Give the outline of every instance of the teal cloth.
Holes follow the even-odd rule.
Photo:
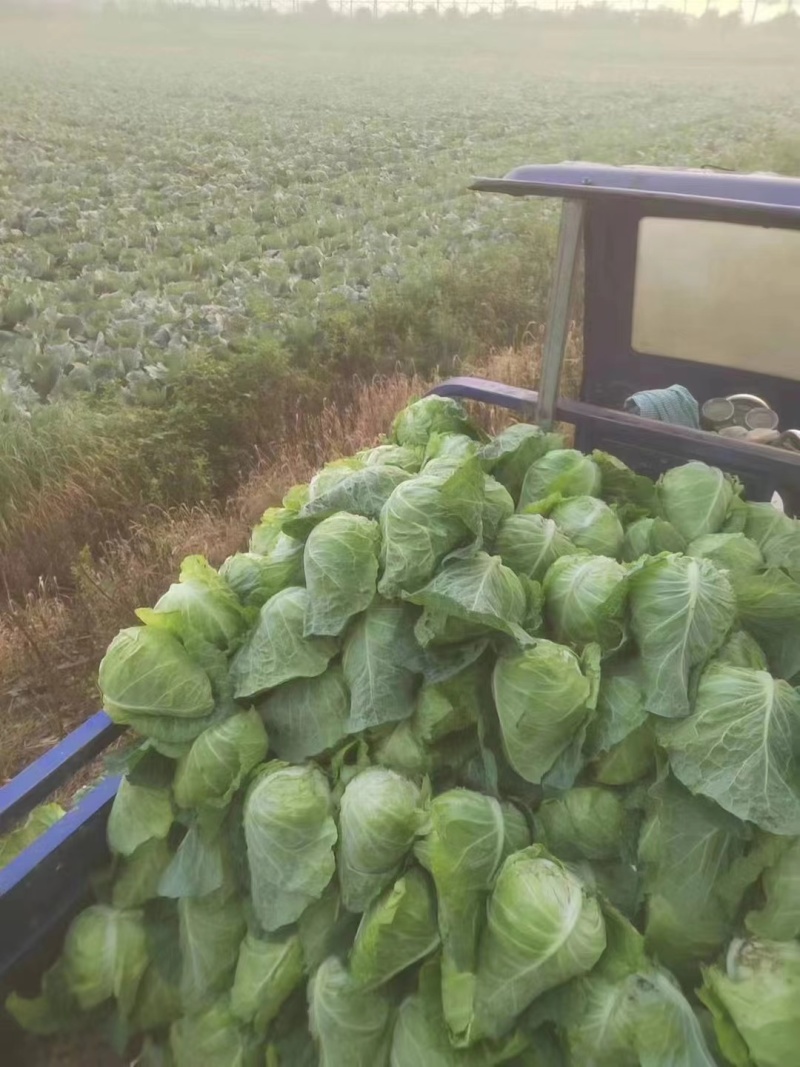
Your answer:
[[[647,418],[667,423],[700,429],[699,405],[690,392],[681,385],[674,385],[666,389],[650,390],[638,392],[627,398],[624,405],[625,411]]]

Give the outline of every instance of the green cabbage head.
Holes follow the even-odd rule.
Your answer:
[[[548,452],[530,466],[525,476],[518,502],[518,510],[522,511],[528,506],[553,495],[559,494],[564,497],[595,495],[601,491],[601,472],[599,466],[589,457],[574,449],[556,449]]]
[[[536,784],[541,781],[589,720],[596,697],[594,683],[584,672],[581,661],[575,653],[565,646],[540,639],[532,648],[520,653],[499,657],[493,672],[493,691],[505,753],[513,769],[527,781]]]
[[[248,932],[241,944],[231,994],[231,1010],[242,1023],[249,1024],[263,1036],[286,1000],[303,979],[305,968],[303,953],[299,937],[295,931],[262,938]]]
[[[657,497],[661,515],[689,542],[701,536],[718,532],[726,521],[738,492],[738,485],[720,470],[698,461],[693,461],[681,466],[673,468],[664,474],[657,485]]]
[[[474,995],[474,980],[479,940],[485,914],[486,900],[504,857],[530,844],[530,833],[521,813],[510,805],[503,806],[496,799],[471,790],[457,788],[442,793],[433,799],[425,832],[415,847],[417,858],[433,877],[438,899],[438,923],[442,941],[442,996],[444,1016],[453,1042],[462,1045],[467,1038]]]
[[[439,945],[435,894],[429,877],[418,868],[412,867],[367,908],[357,930],[350,957],[350,970],[354,979],[366,987],[373,988],[380,986],[399,973],[432,953]]]
[[[202,642],[227,652],[232,650],[246,626],[247,621],[237,597],[225,579],[201,556],[189,556],[182,562],[179,583],[173,583],[158,601],[153,609],[138,609],[137,616],[148,625],[166,629],[176,635],[191,650],[192,643]]]
[[[430,395],[410,404],[396,416],[392,428],[391,438],[395,444],[411,448],[425,445],[432,434],[466,434],[470,436],[477,436],[461,404],[452,398]]]
[[[186,1015],[173,1024],[170,1031],[170,1047],[175,1067],[237,1067],[260,1067],[259,1047],[255,1036],[245,1028],[241,1027],[231,1009],[228,997],[222,997],[196,1015]]]
[[[556,505],[551,512],[551,517],[563,535],[578,548],[593,554],[616,557],[620,554],[624,535],[623,528],[615,512],[603,501],[591,496],[576,496]]]
[[[607,652],[615,651],[623,643],[626,631],[624,618],[627,594],[627,570],[623,565],[606,556],[569,555],[558,559],[547,572],[544,583],[546,615],[552,631],[558,641],[578,647],[594,642]]]
[[[422,825],[425,815],[425,798],[419,786],[409,779],[393,771],[378,766],[367,768],[349,781],[341,798],[340,819],[340,838],[338,872],[345,907],[352,912],[362,912],[396,877]]]
[[[517,423],[508,427],[481,448],[481,459],[494,478],[505,486],[514,499],[518,499],[525,476],[529,468],[547,452],[562,448],[563,439],[560,435],[546,432],[536,425],[521,423]]]
[[[264,930],[270,932],[297,920],[309,904],[320,897],[333,876],[335,868],[333,847],[337,839],[337,830],[332,814],[332,802],[326,778],[321,771],[309,764],[291,766],[274,761],[269,763],[250,786],[244,804],[244,824],[253,908]]]
[[[331,956],[322,963],[310,980],[308,990],[309,1012],[309,1025],[319,1052],[319,1067],[388,1067],[393,1017],[392,1000],[380,989],[368,991],[354,980],[337,957]]]
[[[733,940],[722,964],[706,970],[702,998],[712,1011],[720,1046],[733,1063],[753,1063],[760,1067],[783,1067],[796,1062],[800,1043],[800,943],[794,940],[785,942]]]
[[[539,514],[515,514],[501,524],[491,550],[501,557],[504,563],[518,574],[540,581],[551,566],[559,557],[576,553],[580,551],[561,531],[554,521]]]
[[[549,990],[590,971],[606,948],[605,925],[599,902],[571,869],[549,856],[540,846],[535,845],[510,855],[501,868],[489,902],[487,926],[482,938],[477,974],[474,1014],[471,1030],[471,1040],[500,1037],[509,1031],[517,1017],[538,997]]]
[[[188,752],[178,763],[173,786],[176,803],[182,808],[195,808],[204,805],[225,806],[248,774],[266,757],[268,743],[267,735],[260,717],[253,709],[235,714],[204,731],[193,743]]]
[[[113,640],[100,665],[99,678],[105,709],[115,722],[131,726],[141,735],[167,742],[190,742],[209,725],[215,702],[208,675],[191,658],[177,637],[164,630],[148,626],[124,628]]]
[[[351,617],[367,608],[375,596],[378,571],[379,532],[377,523],[362,516],[339,512],[324,520],[311,531],[305,545],[304,567],[308,597],[304,628],[304,636],[338,636]]]
[[[622,560],[632,562],[646,555],[655,555],[663,551],[680,553],[686,549],[686,542],[671,523],[657,517],[644,517],[633,522],[626,528],[621,551]]]

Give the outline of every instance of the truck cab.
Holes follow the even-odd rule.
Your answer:
[[[697,458],[739,475],[750,499],[769,500],[777,491],[787,511],[797,515],[800,504],[800,271],[800,180],[765,174],[741,175],[726,172],[563,163],[519,167],[503,178],[480,178],[472,186],[476,191],[520,197],[555,197],[562,201],[560,229],[538,391],[534,392],[462,377],[439,384],[433,392],[508,406],[548,428],[556,420],[575,424],[576,448],[608,450],[642,473],[656,476],[672,465]],[[755,443],[753,438],[729,436],[630,414],[625,401],[640,391],[666,389],[682,385],[702,408],[709,400],[731,398],[735,407],[762,406],[776,413],[779,429],[774,445]],[[582,330],[582,371],[578,397],[563,396],[562,375],[568,333],[575,328]]]

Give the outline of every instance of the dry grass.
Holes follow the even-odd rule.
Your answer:
[[[48,749],[99,705],[95,681],[98,663],[112,636],[123,626],[134,623],[134,608],[154,602],[175,574],[184,555],[200,552],[216,565],[245,544],[250,530],[267,507],[279,502],[288,487],[308,480],[325,461],[352,453],[375,442],[388,429],[396,412],[431,386],[424,378],[395,375],[353,385],[352,402],[346,406],[325,405],[317,416],[297,416],[281,449],[264,460],[224,506],[153,512],[143,522],[131,527],[127,537],[107,544],[95,559],[85,552],[79,556],[68,593],[44,586],[0,617],[0,784]],[[469,372],[513,384],[531,386],[536,376],[536,349],[495,353]],[[507,412],[482,408],[479,415],[488,429],[495,431],[510,420]],[[566,376],[572,376],[577,357],[572,350]]]
[[[80,404],[63,404],[41,410],[31,420],[12,420],[4,424],[0,440],[0,587],[10,599],[22,591],[34,589],[39,575],[56,573],[62,560],[71,558],[102,529],[112,529],[107,516],[114,515],[120,524],[133,512],[138,502],[137,480],[142,478],[134,463],[126,463],[109,418]]]

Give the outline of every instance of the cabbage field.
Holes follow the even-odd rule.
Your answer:
[[[800,76],[792,34],[763,30],[730,34],[707,29],[667,33],[640,26],[569,23],[435,22],[328,25],[211,12],[140,17],[0,16],[0,587],[22,598],[44,578],[69,586],[82,548],[94,552],[156,508],[228,498],[260,456],[269,456],[327,400],[346,405],[353,380],[412,368],[429,376],[494,350],[539,339],[546,307],[558,207],[468,192],[473,174],[502,174],[522,162],[582,158],[616,163],[707,164],[800,173]]]
[[[574,39],[519,35],[507,27],[322,28],[174,19],[163,23],[109,18],[92,22],[13,23],[0,36],[0,413],[29,412],[39,405],[112,393],[133,404],[162,405],[198,352],[220,357],[248,342],[284,346],[289,360],[307,365],[329,356],[330,335],[356,321],[364,305],[406,285],[409,320],[422,291],[464,263],[496,262],[497,270],[485,278],[485,307],[479,311],[472,294],[458,308],[431,309],[404,353],[429,362],[465,353],[481,320],[503,317],[489,343],[511,343],[541,313],[547,245],[534,221],[552,219],[553,209],[467,193],[472,174],[500,174],[523,162],[584,158],[621,163],[789,166],[800,163],[787,147],[799,123],[797,68],[781,69],[781,41],[757,48],[744,90],[728,43],[626,39],[602,46],[602,34],[576,30]],[[526,293],[503,294],[502,267],[516,256],[530,259]],[[399,310],[378,342],[397,348]]]
[[[116,387],[127,401],[156,404],[196,350],[218,353],[244,338],[289,340],[296,350],[312,346],[317,323],[364,303],[377,285],[428,272],[477,246],[508,245],[521,226],[512,204],[465,193],[473,170],[504,168],[536,151],[527,134],[552,110],[547,90],[519,112],[511,84],[501,86],[489,108],[469,99],[470,78],[451,64],[427,74],[419,61],[377,69],[364,61],[349,69],[354,53],[336,54],[308,70],[309,56],[237,62],[234,50],[225,55],[102,57],[32,67],[29,55],[5,52],[0,60],[0,88],[4,134],[0,173],[0,389],[6,409],[30,410],[37,405]]]
[[[112,640],[99,671],[105,709],[134,736],[115,768],[125,771],[107,823],[112,867],[96,880],[97,900],[75,918],[39,996],[10,995],[7,1009],[32,1034],[102,1032],[143,1067],[790,1067],[800,1043],[800,917],[797,898],[800,838],[800,524],[768,504],[745,502],[737,481],[698,461],[674,468],[655,484],[604,452],[584,455],[535,426],[517,422],[490,439],[455,401],[431,396],[401,411],[384,443],[327,465],[264,514],[248,545],[216,570],[200,555],[185,559],[179,580]]]

